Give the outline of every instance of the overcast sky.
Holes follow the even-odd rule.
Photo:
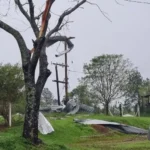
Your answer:
[[[69,25],[69,30],[65,29],[62,33],[69,36],[74,36],[77,38],[73,42],[75,46],[73,50],[68,54],[68,58],[69,70],[80,72],[84,71],[83,70],[83,64],[88,62],[95,56],[106,54],[123,54],[125,58],[129,58],[133,63],[133,64],[139,68],[139,70],[144,78],[150,77],[150,5],[138,4],[134,3],[124,2],[124,0],[118,0],[123,6],[116,4],[115,0],[91,0],[92,2],[96,2],[100,7],[104,11],[108,13],[109,17],[112,21],[112,23],[107,20],[100,12],[97,7],[86,4],[84,5],[84,9],[79,9],[71,15],[69,17],[71,21],[75,21]],[[16,42],[13,37],[4,31],[0,29],[0,47],[1,51],[0,56],[0,62],[13,64],[19,62],[21,63],[20,53]],[[8,17],[1,17],[1,19],[20,31],[26,41],[28,48],[32,48],[32,43],[31,39],[35,39],[34,35],[30,29],[28,29],[29,25],[28,23],[20,13],[16,7],[12,2],[9,12]],[[59,58],[55,58],[55,54],[59,52],[63,51],[63,44],[57,49],[59,43],[58,43],[52,47],[47,49],[48,58],[49,62],[49,68],[52,72],[52,74],[49,78],[45,86],[49,88],[53,92],[56,98],[56,85],[52,81],[55,77],[55,72],[54,67],[50,62],[57,62],[64,63],[64,55]],[[56,0],[51,11],[57,14],[61,14],[64,10],[68,8],[74,4],[68,0]],[[69,91],[78,85],[78,79],[84,74],[78,73],[68,72],[69,76]],[[0,2],[0,12],[5,13],[8,7],[6,3]],[[57,16],[53,15],[49,26],[51,29],[53,25],[54,26],[57,20]],[[36,13],[42,5],[41,0],[35,0]],[[60,80],[64,80],[64,69],[59,68],[59,76]],[[60,91],[62,97],[64,94],[63,85],[60,85]]]

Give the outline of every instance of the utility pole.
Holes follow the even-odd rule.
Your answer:
[[[65,99],[64,104],[66,105],[69,99],[68,96],[68,75],[67,72],[68,74],[67,66],[68,68],[67,59],[67,53],[65,53]],[[67,49],[67,44],[65,41],[65,52]]]
[[[60,98],[59,88],[59,84],[58,80],[59,82],[58,73],[58,69],[56,64],[55,67],[56,75],[56,79],[57,91],[58,101],[58,105],[60,105]]]
[[[67,56],[67,44],[65,41],[64,46],[66,53],[64,53],[65,57],[65,64],[55,63],[52,64],[55,65],[56,75],[56,80],[53,80],[53,82],[56,82],[57,88],[58,101],[58,105],[60,105],[60,100],[59,87],[59,83],[61,83],[65,84],[65,99],[64,104],[66,105],[69,100],[68,95],[68,73],[67,75],[68,71],[67,69],[68,65],[67,62],[68,64],[67,59],[68,59]],[[57,66],[65,67],[65,81],[59,81],[58,75],[58,71]]]
[[[64,64],[54,63],[52,64],[55,65],[56,76],[56,80],[53,80],[53,82],[56,82],[57,92],[58,101],[58,105],[62,104],[60,102],[60,96],[59,87],[59,83],[65,84],[67,83],[63,81],[59,81],[58,70],[58,66],[65,67],[65,65]]]

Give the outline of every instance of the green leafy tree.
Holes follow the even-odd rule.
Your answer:
[[[125,96],[126,100],[125,101],[125,105],[124,105],[126,109],[130,110],[133,105],[138,104],[139,104],[140,107],[140,91],[142,87],[143,81],[142,77],[140,73],[137,69],[133,69],[131,73],[130,75],[129,73],[129,80],[125,90],[126,90],[126,94]]]
[[[141,100],[140,98],[140,104],[141,112],[144,113],[150,113],[149,109],[149,105],[150,101],[149,102],[150,90],[150,79],[148,78],[147,78],[143,80],[142,85],[139,91],[140,95]]]
[[[8,125],[8,105],[9,103],[13,103],[19,100],[23,96],[23,92],[21,91],[24,85],[24,81],[23,74],[21,67],[18,64],[14,65],[9,64],[3,65],[1,63],[0,68],[0,98],[0,102],[1,106],[0,111],[1,115],[4,117],[6,125],[7,123]]]
[[[141,89],[140,90],[140,95],[142,96],[150,94],[150,79],[149,78],[145,78],[147,79],[143,80]]]
[[[87,85],[78,85],[77,87],[72,90],[69,94],[70,99],[71,98],[75,98],[79,100],[79,102],[84,104],[91,105],[95,103],[93,102],[95,101],[91,100],[91,95],[88,89]]]
[[[129,76],[131,72],[132,65],[128,59],[124,59],[122,55],[100,55],[102,56],[94,57],[89,64],[85,64],[84,67],[85,78],[84,76],[83,80],[87,83],[88,87],[93,94],[92,94],[98,101],[99,99],[99,103],[103,104],[107,115],[109,114],[109,105],[112,101],[123,97],[124,95],[125,97],[125,93],[124,91],[128,82]]]

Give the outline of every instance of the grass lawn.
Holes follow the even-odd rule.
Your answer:
[[[95,119],[100,119],[110,121],[118,122],[143,128],[147,129],[149,127],[150,123],[150,118],[148,117],[134,118],[136,117],[109,117],[101,115],[87,115],[81,114],[70,116],[66,116],[63,114],[52,114],[50,115],[46,114],[47,119],[49,120],[54,128],[55,132],[52,133],[48,135],[41,135],[40,133],[40,138],[42,139],[45,144],[36,147],[32,146],[29,142],[21,138],[22,126],[22,122],[18,123],[18,125],[15,121],[15,125],[11,128],[0,130],[0,150],[150,150],[150,141],[147,140],[147,136],[133,135],[129,135],[117,132],[118,131],[110,130],[106,133],[101,133],[97,131],[90,126],[86,125],[81,125],[73,122],[74,117],[75,118],[80,118],[84,119],[88,118]]]

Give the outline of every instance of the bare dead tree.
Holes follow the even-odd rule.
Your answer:
[[[63,27],[67,22],[64,24],[63,20],[64,22],[65,17],[69,15],[79,8],[84,4],[88,1],[87,0],[83,0],[73,1],[76,2],[75,6],[69,9],[68,9],[61,14],[56,25],[48,33],[48,29],[49,21],[51,17],[51,10],[52,6],[55,1],[56,0],[45,0],[46,2],[44,11],[40,11],[39,15],[35,16],[35,5],[33,1],[34,0],[27,0],[24,4],[19,0],[14,0],[14,2],[19,9],[19,10],[29,23],[31,27],[36,38],[36,39],[33,43],[33,49],[29,50],[25,41],[21,33],[14,28],[13,27],[2,20],[0,20],[0,28],[9,33],[15,38],[18,44],[20,50],[22,62],[22,66],[24,74],[25,87],[26,91],[26,103],[27,101],[25,116],[23,131],[23,134],[22,134],[24,138],[29,139],[35,144],[39,144],[40,142],[39,138],[38,137],[38,118],[41,93],[47,80],[51,73],[51,71],[47,68],[48,66],[48,62],[46,52],[46,48],[51,46],[56,43],[60,41],[66,42],[68,47],[68,53],[74,46],[71,40],[74,37],[68,37],[60,35],[61,36],[57,36],[57,34]],[[37,66],[38,60],[39,62],[39,75],[37,81],[35,81],[35,70]],[[37,24],[37,20],[40,20],[41,16],[42,18],[40,29]],[[28,6],[28,11],[26,10],[27,8]]]

